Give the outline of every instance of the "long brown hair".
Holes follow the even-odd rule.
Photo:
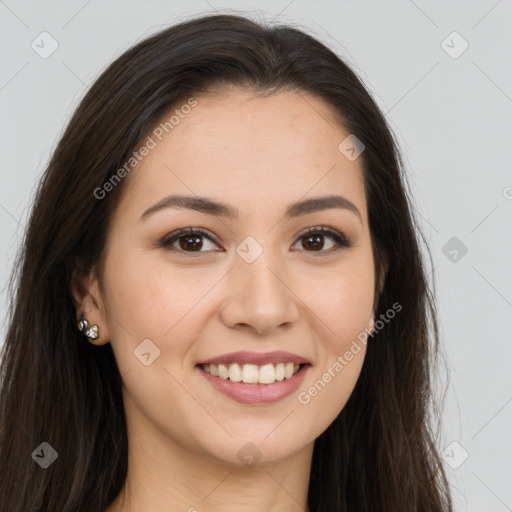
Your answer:
[[[110,344],[98,347],[84,342],[76,327],[76,312],[69,289],[74,269],[100,269],[109,221],[122,191],[122,180],[101,200],[93,193],[120,169],[161,116],[183,100],[223,85],[246,87],[262,95],[291,90],[311,94],[327,102],[343,127],[365,144],[362,161],[376,276],[375,302],[376,320],[397,301],[403,310],[369,341],[361,374],[350,399],[336,419],[315,442],[308,499],[311,512],[385,511],[402,512],[444,512],[452,510],[449,487],[436,446],[436,435],[431,423],[434,404],[431,385],[439,343],[434,294],[429,286],[419,243],[423,238],[406,190],[404,168],[397,143],[382,113],[357,75],[335,54],[310,35],[290,26],[267,26],[238,15],[208,15],[167,28],[133,46],[105,69],[83,98],[59,142],[41,180],[11,282],[8,331],[2,352],[0,402],[0,511],[5,512],[77,512],[105,510],[121,490],[127,473],[127,434],[121,390],[122,382]],[[45,441],[59,454],[56,461],[43,470],[31,454]],[[385,260],[389,265],[382,290],[377,288]]]

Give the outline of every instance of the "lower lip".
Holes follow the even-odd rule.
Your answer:
[[[225,380],[219,377],[214,377],[209,373],[204,371],[201,367],[197,367],[201,373],[211,384],[214,388],[235,401],[246,404],[267,404],[276,402],[295,392],[302,382],[306,373],[311,365],[307,364],[300,368],[298,372],[288,379],[284,379],[270,384],[234,382],[229,379]]]

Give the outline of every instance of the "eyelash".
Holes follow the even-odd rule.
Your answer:
[[[345,248],[349,248],[353,247],[352,241],[343,234],[325,226],[319,226],[309,229],[298,237],[297,241],[308,236],[316,234],[330,237],[336,242],[337,246],[332,248],[327,251],[305,251],[321,256],[331,254]],[[175,248],[171,246],[175,241],[186,236],[198,235],[203,236],[218,245],[220,244],[209,233],[202,229],[185,228],[170,234],[161,239],[158,244],[161,247],[171,251],[184,253],[191,257],[197,257],[203,252],[209,252],[205,251],[190,252]]]

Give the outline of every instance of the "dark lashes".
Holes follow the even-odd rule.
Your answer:
[[[329,228],[323,227],[311,228],[299,236],[298,240],[314,234],[328,235],[330,237],[338,244],[338,248],[332,248],[327,251],[307,251],[305,252],[317,253],[320,255],[324,255],[332,253],[339,249],[353,247],[353,243],[348,238]],[[187,235],[202,235],[218,245],[219,245],[216,239],[207,232],[199,228],[185,228],[166,236],[159,242],[159,247],[167,248],[178,239]],[[170,248],[173,250],[191,255],[195,255],[193,251],[182,251],[178,249]],[[199,251],[195,254],[200,254],[204,251]]]

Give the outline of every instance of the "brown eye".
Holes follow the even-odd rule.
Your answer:
[[[179,252],[183,252],[187,253],[194,252],[199,253],[208,251],[202,251],[204,244],[203,238],[206,238],[216,246],[218,246],[213,239],[204,231],[190,228],[180,230],[165,237],[160,241],[159,245],[162,247]],[[174,245],[178,241],[178,248]]]
[[[178,238],[180,248],[184,250],[190,249],[194,251],[200,250],[203,244],[201,237],[201,235],[186,235]]]
[[[315,250],[315,251],[320,249],[320,250],[324,248],[323,246],[325,241],[325,235],[321,234],[316,234],[312,235],[308,235],[302,238],[306,241],[304,242],[303,240],[303,244],[304,248],[309,249]]]
[[[166,236],[159,242],[159,246],[168,250],[191,255],[211,252],[220,246],[211,235],[200,229],[187,228],[179,230]],[[301,246],[306,252],[315,253],[319,255],[330,254],[342,248],[348,248],[353,246],[350,240],[341,233],[332,229],[321,226],[309,230],[301,235],[296,243],[301,242]],[[213,246],[211,250],[201,250],[205,248],[205,240],[209,241]],[[331,246],[325,249],[325,238],[332,240]]]
[[[353,244],[342,234],[329,228],[323,227],[317,227],[309,230],[305,233],[301,235],[299,240],[302,241],[302,247],[306,249],[307,252],[331,253],[343,247],[347,248],[352,246]],[[326,250],[324,250],[324,238],[329,238],[334,241],[334,244]]]

